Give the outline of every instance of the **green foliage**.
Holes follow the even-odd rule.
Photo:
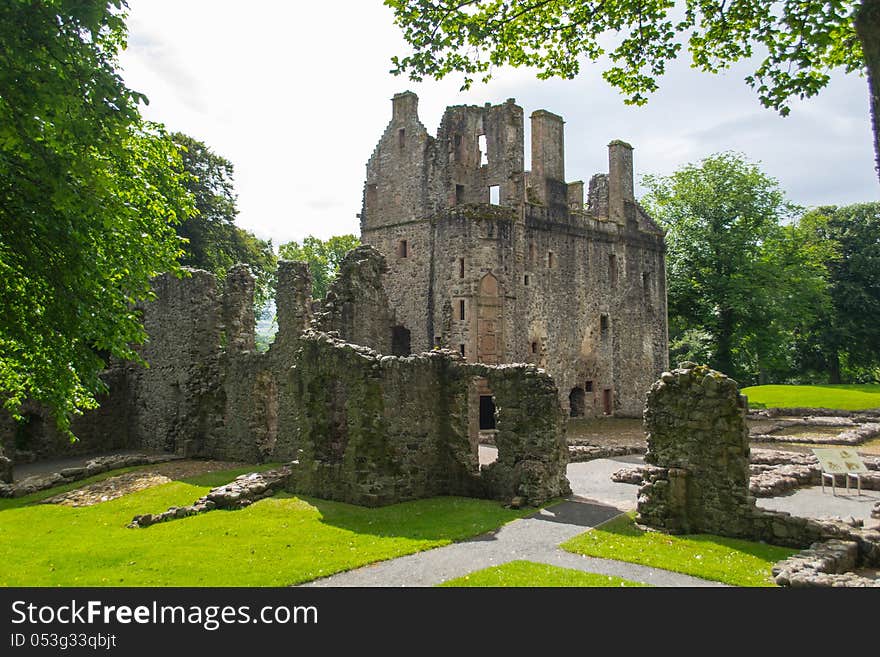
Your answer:
[[[177,226],[177,233],[186,240],[181,264],[211,271],[222,281],[230,267],[239,263],[247,263],[256,277],[255,306],[260,310],[272,295],[276,258],[270,241],[260,240],[251,233],[235,225],[238,213],[233,184],[234,167],[230,161],[218,155],[202,142],[181,133],[174,133],[172,137],[182,154],[183,164],[188,175],[186,186],[193,195],[197,212]]]
[[[737,586],[774,586],[771,571],[774,564],[794,554],[796,550],[760,543],[708,535],[689,535],[675,536],[657,532],[646,532],[636,526],[631,515],[622,515],[562,544],[561,548],[574,553],[597,557],[615,559],[687,574]]]
[[[77,508],[44,504],[0,510],[0,586],[289,586],[374,562],[437,547],[486,532],[527,513],[505,509],[497,502],[451,497],[414,501],[376,509],[282,495],[260,501],[240,511],[218,511],[135,530],[125,527],[134,515],[190,504],[210,488],[174,481],[93,506]]]
[[[330,285],[336,276],[341,262],[346,253],[360,245],[360,239],[351,233],[322,240],[313,236],[308,236],[300,243],[292,241],[282,245],[279,250],[279,257],[288,260],[308,262],[312,278],[312,295],[314,299],[321,299],[325,297]]]
[[[643,181],[649,192],[643,203],[667,231],[667,268],[671,357],[672,362],[702,355],[713,367],[741,380],[754,380],[787,371],[793,359],[792,334],[828,305],[824,260],[828,246],[802,230],[797,223],[782,224],[793,217],[798,209],[786,200],[776,181],[762,173],[758,166],[731,152],[706,157],[699,165],[688,165],[669,176],[646,176]]]
[[[69,428],[69,415],[96,405],[94,395],[105,388],[98,377],[108,353],[120,358],[137,359],[130,345],[143,342],[145,334],[134,304],[150,297],[150,278],[163,271],[178,272],[179,243],[173,224],[189,216],[193,207],[182,183],[182,160],[162,128],[142,122],[137,105],[146,99],[125,86],[117,71],[117,55],[125,43],[124,2],[92,0],[83,2],[14,0],[0,4],[0,165],[0,341],[0,392],[6,409],[16,415],[22,401],[30,397],[52,409],[62,430]]]
[[[748,397],[750,407],[773,408],[825,408],[849,410],[860,410],[880,408],[880,385],[829,385],[770,385],[747,387],[740,391]]]
[[[736,0],[727,3],[714,0],[614,0],[555,0],[551,2],[524,0],[385,0],[414,53],[392,59],[395,74],[407,72],[416,81],[428,76],[439,79],[453,72],[465,73],[464,89],[469,87],[477,75],[487,82],[494,68],[502,65],[535,67],[541,80],[552,77],[571,79],[579,73],[581,59],[611,61],[602,76],[625,95],[627,104],[643,104],[658,87],[657,80],[664,72],[667,62],[679,56],[686,45],[696,69],[714,73],[729,67],[732,63],[760,55],[760,64],[745,81],[758,92],[761,103],[787,115],[791,98],[812,97],[828,84],[830,70],[859,71],[865,66],[863,52],[853,24],[854,9],[861,3],[852,0],[811,3],[794,0]]]
[[[880,263],[880,203],[875,202],[839,207],[820,207],[806,214],[801,222],[805,232],[813,242],[826,244],[826,248],[821,255],[828,270],[830,302],[798,336],[798,353],[800,369],[817,373],[823,382],[830,372],[830,382],[853,381],[880,381]]]
[[[465,576],[448,581],[440,585],[444,587],[643,587],[648,585],[615,577],[554,566],[547,564],[517,560],[498,566],[477,571]]]

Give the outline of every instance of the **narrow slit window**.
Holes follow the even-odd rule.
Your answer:
[[[527,274],[525,275],[524,276],[524,286],[529,286],[530,282],[530,279],[528,274]]]
[[[548,252],[547,257],[547,268],[551,270],[554,266],[554,255],[552,252]]]
[[[538,352],[538,342],[536,341],[532,341],[531,344],[531,353],[533,354],[537,354]]]
[[[457,184],[455,188],[455,200],[456,204],[464,204],[464,197],[465,189],[463,185]]]
[[[500,185],[493,185],[489,187],[490,204],[495,205],[500,205]]]
[[[610,325],[609,316],[606,314],[601,314],[600,317],[600,334],[602,338],[607,337]]]
[[[608,258],[609,274],[609,281],[612,286],[617,284],[618,277],[618,273],[617,258],[615,254],[609,254]]]
[[[459,348],[460,354],[462,357],[465,357],[465,345],[463,344],[459,344]]]
[[[465,320],[465,301],[463,300],[459,300],[459,320]]]
[[[459,271],[459,278],[464,278],[465,276],[465,260],[464,258],[460,258],[458,259]]]
[[[404,149],[406,142],[406,132],[404,128],[398,129],[398,145],[400,149]]]
[[[397,253],[398,257],[403,258],[408,258],[408,243],[405,239],[399,241],[398,246]]]
[[[478,140],[478,144],[480,152],[480,165],[482,166],[488,164],[488,157],[487,140],[485,135],[479,135]]]

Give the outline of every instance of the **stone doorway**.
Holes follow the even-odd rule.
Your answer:
[[[495,404],[492,395],[479,395],[479,428],[481,431],[496,430],[495,417]]]
[[[497,364],[501,362],[502,331],[501,327],[502,309],[502,302],[497,278],[490,272],[481,279],[477,304],[477,362],[489,364]]]
[[[393,356],[409,356],[411,353],[411,334],[410,330],[400,325],[391,327],[391,351]]]
[[[569,395],[569,411],[570,417],[582,417],[585,415],[586,405],[586,397],[584,389],[579,386],[575,386],[571,391]]]

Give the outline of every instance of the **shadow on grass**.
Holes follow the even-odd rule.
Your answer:
[[[715,545],[722,546],[735,551],[763,559],[778,560],[786,558],[791,553],[797,551],[789,548],[741,539],[703,534],[669,534],[664,532],[644,530],[637,525],[631,513],[620,516],[598,527],[595,531],[624,537],[635,538],[651,535],[658,537],[667,537],[670,542],[678,541],[709,545]]]
[[[363,507],[345,503],[289,494],[281,494],[275,497],[297,497],[316,508],[320,514],[322,523],[358,534],[364,534],[384,538],[400,537],[409,539],[433,541],[442,540],[455,541],[479,537],[479,540],[493,540],[501,526],[513,520],[535,513],[535,508],[515,510],[504,508],[500,502],[480,499],[459,497],[438,497],[409,501],[381,507]]]

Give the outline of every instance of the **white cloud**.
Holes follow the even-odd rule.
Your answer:
[[[784,119],[760,106],[756,96],[742,81],[744,67],[716,77],[694,71],[683,61],[670,66],[661,88],[644,108],[629,107],[601,78],[598,68],[585,63],[580,77],[572,81],[538,81],[530,71],[501,71],[489,85],[475,84],[471,92],[459,93],[460,79],[415,83],[389,74],[391,56],[406,51],[389,9],[377,2],[293,3],[265,0],[244,3],[227,0],[130,0],[129,47],[122,59],[127,83],[151,98],[146,116],[201,140],[235,164],[240,225],[277,244],[312,233],[321,237],[357,231],[365,165],[391,114],[390,97],[405,88],[419,93],[421,121],[434,133],[446,105],[497,103],[514,96],[527,113],[543,107],[566,119],[566,177],[585,180],[607,167],[605,144],[618,137],[635,145],[636,172],[665,174],[686,163],[729,148],[744,153],[780,181],[793,200],[802,204],[845,203],[876,199],[880,190],[874,173],[866,82],[858,77],[837,78],[818,98],[796,103],[791,116]]]

